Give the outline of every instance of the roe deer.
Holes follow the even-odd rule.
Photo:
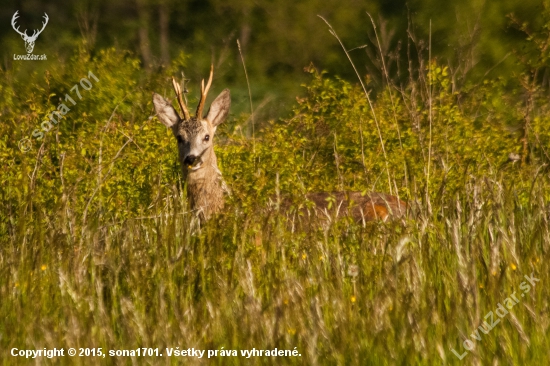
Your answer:
[[[213,73],[213,68],[211,68],[209,80],[205,88],[203,79],[201,89],[201,95],[195,117],[191,116],[182,98],[181,88],[173,78],[173,85],[177,100],[184,118],[179,116],[169,101],[157,94],[153,93],[153,100],[156,112],[160,121],[172,130],[178,144],[179,158],[183,175],[187,182],[187,193],[191,208],[199,217],[200,221],[204,222],[217,213],[221,211],[224,205],[224,194],[229,192],[217,165],[217,161],[213,146],[213,139],[217,126],[223,122],[227,116],[231,103],[229,90],[225,89],[212,103],[206,118],[202,117],[205,100],[212,81]],[[329,205],[333,205],[339,215],[350,215],[356,221],[370,221],[378,219],[385,220],[391,217],[401,217],[406,213],[407,204],[394,196],[375,192],[364,195],[359,192],[320,192],[307,194],[306,198],[314,203],[319,214],[328,214]]]
[[[217,164],[217,159],[213,147],[214,136],[217,126],[223,122],[228,114],[231,102],[229,89],[224,89],[213,102],[205,118],[202,116],[207,94],[212,82],[213,68],[211,68],[209,80],[205,88],[203,79],[201,89],[201,95],[195,116],[191,116],[183,100],[179,84],[173,79],[173,85],[179,105],[183,114],[183,118],[179,116],[169,101],[157,94],[153,93],[153,101],[159,120],[166,126],[171,129],[177,141],[180,162],[183,175],[187,182],[187,195],[192,209],[203,223],[213,215],[221,211],[224,205],[224,193],[229,193]]]

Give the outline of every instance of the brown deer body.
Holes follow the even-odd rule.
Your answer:
[[[395,218],[404,216],[407,208],[407,204],[396,197],[387,194],[374,192],[363,194],[360,192],[334,191],[336,192],[318,192],[307,194],[306,198],[314,203],[316,207],[317,214],[321,216],[326,216],[334,212],[341,216],[351,216],[357,222],[363,222],[377,220],[385,221],[393,217]]]
[[[207,92],[211,84],[213,74],[211,69],[210,78],[205,89],[203,80],[199,104],[195,117],[190,115],[181,95],[181,89],[174,79],[173,84],[178,102],[184,117],[179,116],[169,101],[157,94],[153,93],[153,101],[159,120],[165,125],[172,130],[178,144],[179,158],[183,175],[187,183],[187,193],[191,208],[203,223],[224,208],[224,195],[229,192],[218,169],[216,156],[213,147],[213,139],[217,126],[223,122],[227,116],[231,102],[229,90],[225,89],[214,101],[205,119],[201,118]],[[350,215],[356,222],[378,220],[386,220],[391,217],[400,217],[404,215],[407,207],[406,203],[393,196],[381,193],[371,193],[363,195],[359,192],[320,192],[308,194],[306,198],[314,203],[316,207],[317,214],[324,218],[332,210],[336,210],[338,215]],[[289,206],[286,202],[283,206]]]

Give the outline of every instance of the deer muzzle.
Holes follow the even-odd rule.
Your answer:
[[[199,156],[192,155],[188,155],[184,160],[184,163],[188,168],[189,169],[194,171],[199,169],[202,165],[202,162]]]

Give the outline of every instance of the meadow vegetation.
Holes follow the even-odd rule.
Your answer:
[[[83,45],[70,59],[20,81],[16,62],[0,76],[0,169],[0,365],[30,363],[7,355],[12,348],[101,347],[105,350],[143,347],[217,349],[298,349],[302,357],[184,359],[185,364],[329,364],[348,365],[469,364],[542,365],[550,362],[549,317],[550,274],[545,265],[550,259],[550,108],[548,104],[549,15],[546,24],[534,30],[518,24],[525,34],[523,46],[513,54],[518,72],[466,79],[435,58],[430,59],[427,48],[411,40],[419,55],[409,62],[408,78],[392,79],[381,69],[382,87],[373,88],[369,75],[362,75],[368,95],[358,82],[345,81],[311,65],[305,70],[309,78],[289,115],[274,121],[259,121],[246,114],[234,114],[219,128],[214,141],[221,170],[232,191],[225,212],[193,232],[173,136],[153,115],[152,91],[172,97],[170,77],[181,73],[190,57],[182,54],[166,67],[144,72],[140,61],[133,53],[108,48],[92,53]],[[396,194],[411,204],[408,218],[399,221],[356,223],[346,217],[323,224],[298,214],[306,192],[339,190],[374,191]],[[31,134],[89,70],[99,79],[51,130],[27,152],[19,151],[18,140]],[[471,335],[485,320],[485,315],[516,292],[527,274],[541,279],[491,331],[474,341]],[[164,352],[164,357],[42,360],[45,364],[178,364]],[[286,211],[269,202],[279,195],[293,202]],[[462,354],[466,338],[476,346],[460,361],[450,349]],[[195,105],[198,81],[190,82],[190,105]],[[215,81],[211,99],[224,87]],[[253,138],[251,124],[257,123]]]

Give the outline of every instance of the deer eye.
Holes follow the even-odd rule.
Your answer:
[[[177,138],[177,142],[179,143],[183,143],[183,141],[182,137],[178,135],[176,138]]]
[[[210,136],[208,135],[207,134],[204,138],[205,141],[209,141]]]

